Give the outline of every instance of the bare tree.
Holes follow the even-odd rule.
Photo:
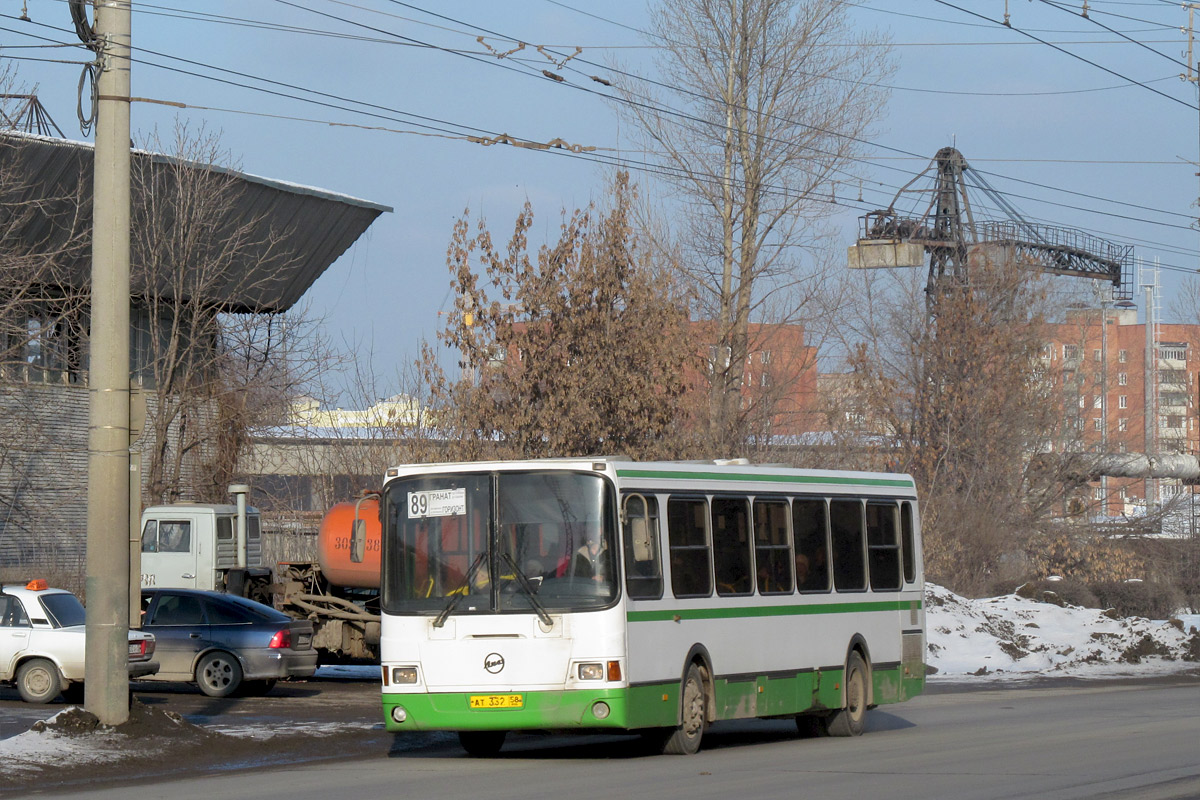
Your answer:
[[[466,215],[456,224],[448,255],[457,313],[439,339],[460,354],[461,378],[451,381],[438,365],[435,352],[426,345],[423,361],[437,414],[437,425],[451,438],[454,455],[463,458],[505,455],[515,457],[615,454],[635,456],[673,455],[678,451],[687,416],[681,409],[687,388],[685,370],[695,351],[689,340],[686,305],[666,275],[650,269],[633,236],[628,216],[634,190],[623,173],[615,181],[611,208],[602,213],[593,206],[565,218],[558,241],[542,247],[534,259],[528,252],[527,234],[534,221],[529,205],[516,219],[514,234],[503,251],[496,248],[483,222],[472,237]]]
[[[1034,533],[1045,529],[1070,486],[1057,472],[1045,473],[1036,457],[1063,440],[1063,412],[1040,357],[1045,339],[1045,280],[1024,265],[981,258],[972,262],[971,285],[947,288],[939,295],[936,319],[930,319],[920,282],[911,275],[871,274],[859,276],[870,313],[845,325],[850,334],[851,381],[865,420],[873,424],[875,465],[912,473],[922,497],[926,563],[930,578],[966,592],[985,591],[994,580],[1020,578],[1028,568],[1024,555],[1035,546]]]
[[[157,501],[223,499],[226,485],[233,478],[251,426],[285,415],[288,400],[299,393],[317,359],[314,323],[299,312],[285,314],[263,313],[251,308],[228,308],[228,298],[250,294],[258,282],[272,279],[242,267],[248,260],[285,266],[293,256],[284,250],[282,233],[265,230],[260,219],[233,214],[240,191],[238,178],[222,165],[230,161],[215,135],[180,125],[168,147],[155,134],[148,141],[148,149],[173,153],[169,159],[136,158],[133,179],[137,193],[146,200],[133,208],[132,283],[144,290],[134,301],[134,347],[140,367],[136,375],[148,394],[145,434],[150,458],[145,469],[148,495]]]
[[[773,322],[793,322],[818,288],[819,271],[804,270],[804,259],[817,245],[839,183],[854,183],[853,162],[884,107],[885,91],[879,87],[892,68],[884,37],[853,30],[841,0],[660,0],[651,19],[661,75],[662,99],[630,78],[619,84],[625,109],[638,124],[667,181],[676,191],[684,219],[677,239],[685,243],[688,280],[696,287],[700,313],[714,322],[708,416],[710,435],[727,448],[741,449],[747,432],[739,410],[745,358],[751,349],[749,327],[773,298]]]

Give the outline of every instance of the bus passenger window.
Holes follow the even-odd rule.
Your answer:
[[[753,505],[753,518],[757,585],[760,594],[790,594],[793,589],[793,578],[791,564],[791,549],[788,537],[788,507],[785,501],[756,501]]]
[[[826,502],[821,499],[798,499],[792,503],[792,518],[795,549],[796,584],[800,592],[826,592],[830,589]]]
[[[834,584],[837,591],[864,591],[866,587],[866,567],[864,559],[864,524],[863,503],[858,500],[831,500],[830,505],[831,537],[832,548]]]
[[[708,544],[707,525],[707,505],[704,499],[671,498],[668,502],[668,530],[671,565],[672,591],[676,597],[706,597],[712,594],[711,556]]]
[[[714,563],[717,591],[719,595],[739,595],[750,594],[753,590],[750,561],[749,511],[747,498],[716,497],[711,502]]]
[[[624,547],[627,588],[630,599],[658,599],[662,597],[663,588],[661,560],[659,550],[659,530],[656,498],[631,493],[624,499]]]
[[[867,539],[868,544],[870,581],[871,589],[875,591],[897,591],[900,587],[900,556],[897,523],[897,506],[893,503],[868,503],[866,507]]]
[[[901,505],[901,523],[903,567],[905,583],[913,583],[916,577],[915,572],[915,538],[913,520],[913,505],[904,501]]]

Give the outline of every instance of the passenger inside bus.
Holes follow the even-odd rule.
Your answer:
[[[585,543],[576,550],[572,563],[571,576],[589,578],[598,582],[606,580],[607,549],[603,547],[601,534],[598,527],[591,527],[587,530]]]

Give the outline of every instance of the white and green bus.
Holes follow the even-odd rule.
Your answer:
[[[924,611],[919,518],[914,483],[908,475],[797,469],[732,462],[635,462],[611,457],[401,466],[388,470],[382,497],[382,704],[389,731],[457,731],[464,748],[474,756],[496,753],[510,730],[640,732],[670,753],[694,753],[709,722],[728,719],[795,717],[798,725],[844,736],[862,733],[867,708],[912,698],[924,688]]]

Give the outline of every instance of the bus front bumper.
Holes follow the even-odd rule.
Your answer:
[[[620,729],[629,727],[628,689],[607,689],[603,690],[520,691],[496,695],[460,692],[446,693],[382,694],[384,718],[387,730],[395,732],[411,731],[536,730],[557,730],[591,728]]]

